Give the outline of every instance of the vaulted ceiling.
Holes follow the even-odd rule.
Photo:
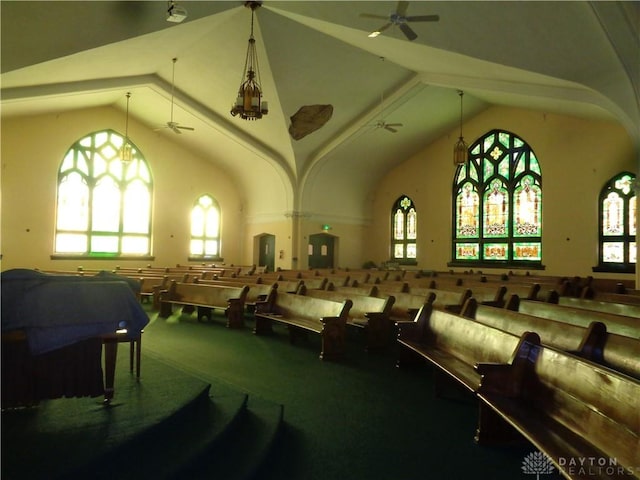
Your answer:
[[[439,15],[439,22],[410,23],[418,38],[410,42],[395,24],[373,39],[367,35],[387,22],[359,14],[390,15],[399,7],[397,1],[265,1],[255,14],[255,35],[264,97],[269,103],[269,113],[263,119],[249,122],[228,114],[241,80],[252,14],[240,1],[179,1],[189,14],[182,23],[166,22],[167,1],[0,1],[1,22],[2,117],[104,106],[126,109],[126,92],[131,92],[130,115],[153,130],[170,120],[172,90],[175,98],[174,121],[196,128],[178,135],[166,128],[156,133],[222,166],[237,182],[253,215],[259,213],[264,200],[253,192],[267,180],[283,185],[285,205],[270,206],[270,210],[313,211],[322,203],[332,214],[345,214],[354,218],[364,218],[363,203],[373,185],[396,164],[458,127],[460,111],[459,89],[464,91],[464,117],[469,118],[494,104],[617,121],[640,145],[640,74],[640,2],[556,2],[412,1],[406,15]],[[289,133],[290,118],[304,105],[332,105],[333,115],[323,127],[297,141]],[[375,127],[379,120],[404,125],[395,133]],[[342,199],[332,206],[326,195]],[[171,84],[175,57],[175,91]]]

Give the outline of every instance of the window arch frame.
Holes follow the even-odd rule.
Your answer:
[[[457,167],[452,184],[452,245],[451,260],[447,266],[543,269],[542,258],[542,209],[543,199],[541,167],[536,155],[528,143],[514,133],[500,129],[493,129],[478,138],[468,149],[468,162]],[[463,212],[473,217],[475,226],[467,227],[459,223]],[[533,207],[528,210],[529,214],[525,216],[521,207],[524,201],[533,201]],[[522,201],[517,201],[516,193],[522,193]],[[501,219],[490,223],[490,218]],[[462,196],[466,192],[466,202]]]
[[[52,259],[87,258],[98,259],[152,259],[153,179],[151,170],[141,151],[131,140],[112,129],[101,129],[87,134],[73,143],[64,156],[57,171],[54,235]],[[83,204],[75,205],[76,212],[63,212],[70,202],[65,201],[64,187],[74,187],[65,183],[74,176],[78,178],[75,188],[84,183]],[[121,150],[126,141],[130,148],[131,160],[126,163],[121,160]],[[63,246],[65,239],[75,238],[75,248]],[[80,219],[72,219],[73,215],[79,215]],[[116,204],[116,208],[110,209],[111,204]],[[99,214],[99,208],[104,208],[103,213]],[[140,212],[141,204],[146,211]]]
[[[390,216],[391,234],[391,248],[390,254],[391,262],[403,265],[417,265],[417,246],[418,242],[417,227],[417,210],[413,201],[409,196],[403,194],[397,198],[392,207]],[[402,215],[402,238],[397,238],[399,215]],[[402,256],[396,256],[396,247],[402,248]],[[410,257],[410,250],[412,246],[416,253]],[[411,237],[410,229],[414,233]]]
[[[598,196],[598,264],[591,269],[595,272],[626,273],[636,273],[636,262],[632,261],[636,253],[636,223],[637,193],[635,188],[637,180],[636,175],[629,171],[622,171],[610,178],[601,189]],[[621,218],[622,232],[618,235],[604,235],[605,212],[604,203],[613,193],[621,198],[622,208]],[[605,246],[607,242],[623,243],[623,262],[604,261]]]
[[[222,261],[224,260],[221,254],[221,240],[222,212],[219,203],[213,195],[209,194],[203,194],[198,196],[191,209],[190,216],[190,233],[189,260],[194,261],[209,260]],[[194,215],[197,209],[204,209],[202,231],[202,235],[194,235]],[[208,215],[207,211],[213,210],[216,212],[217,222],[215,229],[215,235],[207,235],[208,228],[207,221]],[[212,254],[208,254],[206,250],[208,242],[215,242],[216,246],[215,248],[216,252]],[[194,242],[201,242],[201,253],[194,253]],[[209,206],[202,204],[203,200],[210,200]]]

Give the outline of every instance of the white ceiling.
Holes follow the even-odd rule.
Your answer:
[[[248,122],[228,114],[241,80],[252,12],[239,1],[178,1],[189,13],[183,24],[166,22],[166,1],[82,1],[0,1],[1,23],[2,117],[111,105],[124,111],[127,91],[131,93],[130,115],[153,129],[170,119],[172,59],[177,58],[174,120],[196,130],[178,135],[165,128],[159,134],[221,165],[239,183],[250,213],[318,212],[366,219],[364,203],[373,185],[395,165],[443,135],[458,131],[460,108],[458,90],[463,89],[466,119],[495,104],[591,118],[609,118],[622,124],[640,145],[640,38],[640,2],[412,1],[407,15],[440,15],[438,23],[411,23],[419,38],[410,43],[396,26],[373,39],[366,35],[385,22],[359,16],[363,12],[387,16],[396,10],[396,1],[266,1],[256,12],[255,33],[264,98],[269,102],[269,114],[259,121]],[[293,140],[288,132],[290,117],[303,105],[332,104],[333,115],[326,125],[299,141]],[[283,184],[283,203],[269,206],[254,192],[269,179]],[[396,134],[370,126],[380,119],[404,124]],[[344,199],[332,207],[325,197],[329,196]],[[351,202],[345,211],[344,197]]]

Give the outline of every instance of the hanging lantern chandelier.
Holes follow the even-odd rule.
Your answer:
[[[460,90],[459,92],[460,100],[460,135],[457,143],[455,144],[454,149],[453,162],[455,166],[462,165],[466,164],[468,157],[468,145],[465,143],[462,132],[463,114],[463,98],[464,92]]]
[[[125,133],[125,137],[122,146],[119,151],[119,156],[120,160],[123,164],[127,164],[131,162],[133,155],[131,142],[130,144],[128,135],[129,115],[129,100],[131,96],[131,92],[127,92],[126,97],[126,112]]]
[[[258,61],[254,36],[253,32],[254,20],[254,13],[256,9],[261,6],[262,2],[258,1],[246,1],[245,6],[251,9],[251,30],[243,74],[235,103],[232,107],[230,112],[232,116],[239,115],[242,119],[249,120],[254,120],[259,119],[268,113],[268,106],[267,102],[262,100],[262,90],[260,84],[260,77],[258,67]]]

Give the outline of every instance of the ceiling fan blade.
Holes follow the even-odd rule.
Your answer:
[[[408,40],[412,41],[416,39],[417,35],[407,24],[403,23],[399,25],[399,27],[405,35],[406,36]]]
[[[377,19],[386,20],[390,17],[381,15],[364,13],[360,13],[360,15],[359,16],[363,18],[372,18]]]
[[[387,127],[391,126],[392,127],[403,127],[403,124],[401,123],[393,123],[389,124],[386,124]]]
[[[392,132],[393,133],[397,133],[397,130],[396,129],[391,127],[388,125],[387,124],[384,128],[388,131]]]
[[[176,128],[179,129],[193,131],[196,129],[192,127],[183,126],[180,126],[176,125]]]
[[[408,8],[409,4],[409,1],[398,1],[396,12],[398,15],[404,17]]]
[[[414,22],[435,21],[439,21],[439,15],[423,15],[421,16],[410,16],[405,18],[406,21],[410,22]]]

